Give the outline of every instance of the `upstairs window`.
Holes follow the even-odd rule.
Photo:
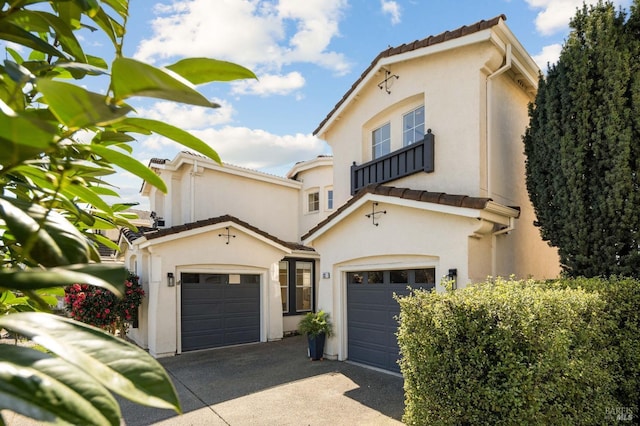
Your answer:
[[[332,210],[333,208],[333,190],[327,190],[327,210]]]
[[[313,192],[308,194],[308,212],[310,213],[319,211],[320,202],[319,201],[319,192]]]
[[[390,153],[391,141],[390,123],[388,123],[377,129],[372,132],[372,159],[376,159]]]
[[[424,106],[421,106],[403,116],[403,146],[407,146],[423,139],[424,135],[425,120],[424,113]]]

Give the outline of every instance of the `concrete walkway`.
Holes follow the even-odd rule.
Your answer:
[[[307,357],[306,340],[303,336],[287,337],[281,341],[186,353],[175,357],[160,359],[161,363],[170,374],[180,397],[184,414],[178,415],[170,411],[144,407],[122,400],[123,422],[129,426],[151,425],[399,425],[404,409],[403,381],[400,377],[344,362],[332,361],[309,361]]]

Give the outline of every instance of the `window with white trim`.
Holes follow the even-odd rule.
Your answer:
[[[334,190],[331,189],[327,190],[327,210],[333,210],[333,191]]]
[[[313,308],[313,284],[315,280],[315,269],[313,260],[286,258],[279,262],[279,278],[281,291],[283,314],[293,315],[305,312],[310,312]]]
[[[285,260],[279,262],[279,279],[281,292],[282,308],[283,313],[289,313],[289,293],[288,289],[289,271],[289,262]]]
[[[391,135],[390,122],[372,131],[372,159],[376,159],[381,157],[391,152]]]
[[[318,212],[319,210],[320,204],[319,197],[319,193],[320,192],[316,191],[308,194],[308,197],[307,212],[311,213],[314,212]]]
[[[403,116],[403,146],[407,146],[416,142],[421,141],[424,137],[425,118],[424,111],[424,106],[421,106],[413,110]]]

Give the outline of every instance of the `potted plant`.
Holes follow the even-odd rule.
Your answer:
[[[332,325],[329,319],[329,314],[320,309],[317,313],[309,312],[303,317],[299,324],[298,328],[299,332],[307,336],[309,348],[309,355],[312,360],[319,360],[323,358],[325,340],[327,336],[331,336],[332,332]]]

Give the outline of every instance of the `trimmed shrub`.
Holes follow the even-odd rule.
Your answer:
[[[617,402],[617,407],[632,411],[637,424],[640,419],[638,403],[640,399],[640,281],[628,278],[613,277],[609,279],[595,278],[580,278],[566,279],[547,283],[552,287],[560,288],[564,287],[581,288],[587,291],[597,293],[605,303],[603,314],[603,328],[602,332],[608,349],[612,355],[612,361],[609,367],[614,383],[613,395]]]
[[[607,367],[615,358],[615,352],[608,347],[609,339],[602,332],[610,321],[602,314],[607,304],[597,293],[562,285],[498,279],[457,291],[444,293],[417,291],[408,297],[399,298],[401,309],[398,339],[403,357],[399,364],[405,380],[406,407],[403,422],[412,425],[460,425],[490,424],[495,425],[606,424],[608,410],[619,405],[613,397],[614,377]]]

